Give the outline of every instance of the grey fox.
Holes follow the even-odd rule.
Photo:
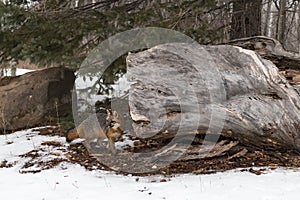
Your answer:
[[[77,138],[81,138],[85,139],[85,144],[88,149],[91,148],[90,144],[92,140],[97,139],[98,145],[103,147],[102,140],[107,138],[109,146],[110,151],[115,155],[116,151],[114,143],[121,139],[123,131],[122,123],[121,119],[116,111],[107,110],[107,113],[97,113],[90,116],[81,123],[77,128],[69,129],[66,133],[66,138],[67,142],[70,142]]]

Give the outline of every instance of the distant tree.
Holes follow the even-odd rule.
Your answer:
[[[297,15],[298,19],[297,26],[297,33],[298,47],[298,52],[300,55],[300,0],[298,3],[298,10]]]
[[[230,35],[232,40],[233,39],[242,38],[252,36],[261,35],[261,12],[262,0],[236,0],[234,1],[233,2],[233,8],[232,19],[231,30]]]
[[[278,17],[276,30],[276,39],[282,43],[284,43],[285,37],[286,25],[286,21],[287,17],[286,14],[287,4],[287,0],[280,0],[279,3],[278,8],[279,12]]]
[[[270,32],[271,18],[272,5],[273,1],[271,0],[267,0],[265,3],[267,4],[267,8],[265,12],[266,12],[265,15],[265,19],[263,27],[262,34],[266,36],[270,36]]]
[[[298,52],[299,50],[300,38],[297,36],[300,31],[299,26],[299,19],[298,15],[299,11],[299,0],[263,0],[262,11],[262,34],[271,37],[280,41],[285,49],[291,51]]]

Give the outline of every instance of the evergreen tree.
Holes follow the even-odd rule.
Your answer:
[[[116,33],[138,27],[147,27],[151,26],[168,28],[180,31],[192,37],[201,43],[210,43],[218,38],[218,31],[209,27],[210,18],[206,15],[209,10],[213,10],[215,6],[215,0],[158,0],[123,0],[100,0],[96,1],[86,0],[71,0],[67,1],[59,0],[7,0],[0,3],[0,23],[1,27],[0,38],[0,63],[16,60],[15,61],[28,59],[32,62],[41,66],[58,66],[62,65],[70,67],[77,67],[85,57],[89,51],[103,40]]]

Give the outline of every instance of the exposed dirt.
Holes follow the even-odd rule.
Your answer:
[[[61,162],[69,162],[78,164],[85,167],[88,171],[97,169],[106,170],[111,170],[121,174],[128,174],[120,169],[118,166],[123,166],[123,170],[130,170],[135,169],[142,172],[145,167],[153,166],[152,157],[143,157],[139,158],[140,163],[131,162],[137,152],[150,152],[159,149],[163,144],[156,141],[141,139],[136,147],[125,148],[124,152],[119,151],[114,157],[107,151],[101,151],[104,153],[98,153],[95,157],[90,154],[82,143],[67,146],[63,143],[50,141],[46,141],[42,143],[41,149],[33,150],[21,156],[29,159],[19,172],[24,173],[35,173],[58,166]],[[195,159],[185,160],[186,157],[198,147],[201,140],[197,140],[200,142],[194,142],[187,152],[176,161],[162,168],[158,165],[156,166],[158,170],[147,173],[141,173],[135,174],[143,176],[151,174],[159,174],[170,175],[180,173],[185,173],[206,174],[224,171],[234,169],[238,169],[241,171],[248,171],[255,174],[260,175],[268,168],[273,170],[281,166],[285,167],[296,168],[300,168],[300,155],[295,152],[283,150],[276,151],[271,148],[267,149],[260,149],[253,147],[247,147],[238,143],[224,153],[219,156],[201,159]],[[54,159],[44,161],[40,157],[45,154],[44,146],[52,146],[52,151],[48,152]],[[54,129],[48,128],[42,131],[42,135],[47,135],[47,131],[50,136],[56,135]],[[11,165],[5,161],[0,163],[0,167],[10,167]],[[229,139],[223,137],[219,142]],[[56,134],[60,136],[61,132]]]
[[[68,149],[65,144],[60,142],[54,141],[43,141],[40,146],[35,147],[35,149],[19,156],[27,159],[19,171],[21,173],[37,173],[42,171],[43,170],[54,168],[63,162],[69,162],[68,157],[67,159],[64,155],[68,153]],[[62,132],[60,128],[58,127],[46,127],[48,128],[34,129],[34,131],[39,131],[40,136],[41,135],[48,136],[62,136]]]
[[[62,148],[59,148],[59,152],[57,149],[52,149],[51,151],[45,152],[45,149],[41,148],[42,149],[36,149],[29,152],[19,156],[28,159],[23,165],[19,171],[21,173],[37,173],[42,171],[43,170],[49,169],[53,168],[57,166],[61,163],[64,162],[68,162],[68,159],[62,157],[62,152],[64,152],[64,148],[60,147]],[[55,148],[60,143],[55,143]],[[46,157],[48,157],[48,159],[42,159]],[[51,142],[49,141],[49,143],[53,143]]]
[[[0,161],[0,168],[9,168],[13,167],[13,164],[8,162],[7,160],[2,160],[4,161]]]
[[[275,169],[280,166],[295,168],[300,166],[300,156],[294,152],[290,151],[270,151],[255,149],[249,147],[245,147],[241,145],[237,145],[225,154],[226,155],[211,158],[184,160],[179,159],[169,165],[151,173],[142,173],[138,175],[159,174],[193,173],[198,174],[206,174],[229,170],[239,168],[249,168],[243,170],[248,170],[256,174],[261,174],[261,171],[257,171],[251,168],[254,167],[268,167],[271,169]],[[153,166],[153,163],[148,161],[152,159],[147,157],[140,159],[145,161],[141,164],[132,162],[132,154],[128,153],[118,153],[121,155],[116,155],[112,157],[108,154],[97,154],[98,160],[92,157],[82,144],[70,145],[70,150],[69,157],[72,162],[81,164],[88,169],[105,169],[117,171],[119,173],[124,173],[116,166],[121,166],[126,170],[137,169],[137,171],[143,171],[144,168]],[[97,161],[99,160],[112,168],[109,168],[104,166]],[[149,164],[152,166],[147,166]]]

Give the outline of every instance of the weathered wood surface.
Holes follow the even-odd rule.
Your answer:
[[[182,44],[167,44],[160,45],[143,52],[127,55],[127,73],[130,81],[135,81],[130,90],[129,97],[130,114],[134,121],[133,126],[137,135],[143,137],[172,137],[177,134],[189,136],[196,134],[220,134],[234,138],[245,144],[262,147],[270,145],[292,149],[300,150],[300,100],[299,95],[295,90],[278,71],[275,65],[269,61],[263,59],[254,52],[237,47],[227,45],[219,46],[206,46]],[[226,113],[224,122],[221,118]]]
[[[300,54],[295,52],[287,51],[284,49],[280,42],[272,38],[271,38],[264,36],[253,36],[255,37],[242,38],[233,40],[227,43],[227,44],[234,45],[247,49],[254,50],[262,57],[272,61],[279,69],[284,69],[288,68],[293,69],[300,69]]]
[[[71,90],[74,84],[75,76],[72,70],[65,68],[49,68],[42,70],[28,73],[21,76],[11,77],[4,77],[0,79],[0,134],[8,131],[12,131],[49,123],[51,117],[57,117],[58,114],[61,117],[71,113],[71,101],[72,103],[71,94]]]

